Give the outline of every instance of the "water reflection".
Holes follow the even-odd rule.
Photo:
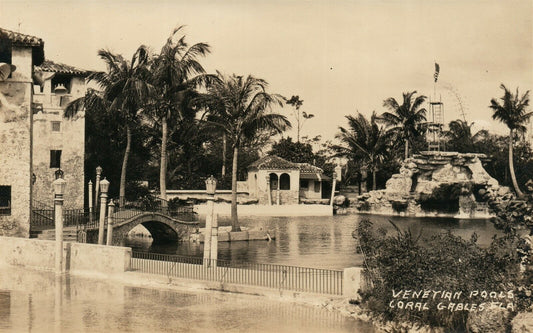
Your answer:
[[[210,292],[179,292],[168,290],[133,287],[112,281],[96,280],[78,277],[61,277],[57,279],[53,274],[45,272],[25,271],[18,269],[2,269],[0,273],[0,331],[25,332],[225,332],[372,332],[371,326],[321,308],[305,306],[286,302],[278,302],[259,297]]]
[[[478,234],[478,244],[486,246],[490,243],[492,236],[499,233],[488,220],[463,220],[440,218],[409,218],[363,215],[339,215],[330,217],[272,217],[240,218],[240,223],[244,226],[251,228],[268,230],[276,237],[276,241],[224,242],[219,243],[219,259],[232,260],[243,260],[249,262],[269,263],[335,269],[362,265],[362,256],[355,251],[356,244],[351,235],[361,218],[369,218],[374,224],[376,228],[384,228],[393,233],[395,228],[387,221],[392,220],[398,227],[405,230],[409,229],[417,235],[420,231],[425,237],[448,230],[468,240],[474,231]],[[126,245],[139,250],[161,253],[165,253],[201,257],[203,253],[203,244],[185,242],[178,244],[151,245],[151,239],[134,238],[127,241]],[[219,218],[220,224],[226,226],[231,225],[228,218]]]

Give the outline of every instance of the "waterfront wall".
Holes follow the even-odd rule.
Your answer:
[[[130,269],[131,253],[131,248],[78,243],[64,242],[63,249],[63,256],[64,270],[72,272],[99,273],[105,274],[122,273]],[[0,266],[16,266],[35,269],[53,270],[55,263],[55,241],[6,237],[0,237]]]
[[[318,216],[333,216],[333,207],[328,205],[302,205],[294,204],[292,205],[238,205],[238,212],[239,216]],[[215,213],[221,216],[231,216],[231,205],[224,203],[215,203]],[[207,205],[195,205],[194,209],[201,217],[206,215]]]

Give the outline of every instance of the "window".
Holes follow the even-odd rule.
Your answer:
[[[303,190],[308,190],[309,188],[309,181],[305,179],[301,179],[303,180],[300,180],[300,188]]]
[[[284,173],[280,176],[280,190],[290,190],[290,177],[288,174]]]
[[[11,186],[0,186],[0,215],[11,215]]]
[[[50,153],[50,168],[60,168],[61,164],[61,150],[51,150]]]
[[[60,132],[61,128],[61,122],[59,121],[52,121],[51,124],[53,133],[54,132]]]
[[[321,183],[319,181],[315,181],[314,184],[314,192],[320,192],[321,187]]]

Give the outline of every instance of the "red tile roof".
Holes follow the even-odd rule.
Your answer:
[[[87,75],[88,71],[81,69],[68,65],[54,62],[50,60],[46,60],[39,66],[35,66],[35,71],[46,72],[54,72],[58,73],[75,75],[79,76],[83,76]]]

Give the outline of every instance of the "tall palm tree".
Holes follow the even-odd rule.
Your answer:
[[[225,76],[218,72],[218,79],[213,81],[207,90],[207,94],[203,98],[203,102],[208,108],[210,113],[207,121],[227,134],[228,141],[232,143],[233,154],[232,175],[232,186],[231,209],[232,231],[240,231],[237,213],[237,174],[239,149],[248,141],[252,140],[260,134],[266,131],[276,134],[281,133],[292,126],[286,117],[280,114],[271,112],[271,107],[276,104],[283,107],[284,98],[277,94],[270,94],[266,92],[267,82],[249,75],[245,78],[237,75]]]
[[[354,117],[349,115],[347,117],[349,128],[339,127],[340,133],[335,136],[345,145],[340,145],[334,146],[338,156],[346,157],[354,161],[361,161],[362,166],[372,172],[372,189],[376,191],[376,174],[389,152],[391,145],[393,132],[386,130],[378,124],[378,118],[374,111],[369,121],[363,115],[359,113]]]
[[[387,108],[391,112],[384,112],[379,118],[384,121],[387,125],[391,126],[390,130],[398,134],[400,139],[404,140],[405,146],[404,158],[407,159],[409,156],[409,142],[413,140],[416,136],[420,135],[419,125],[426,120],[426,109],[421,107],[427,97],[422,95],[415,97],[413,96],[418,92],[414,91],[403,93],[403,101],[401,105],[393,97],[384,100],[383,106]]]
[[[207,80],[208,76],[196,74],[204,74],[205,70],[198,61],[197,57],[204,56],[209,52],[209,45],[205,43],[199,43],[189,46],[185,40],[185,34],[176,38],[183,28],[183,26],[178,26],[171,34],[162,48],[159,54],[154,57],[152,65],[152,81],[154,86],[157,87],[156,92],[155,104],[152,109],[157,115],[160,120],[161,126],[160,177],[160,194],[161,198],[166,200],[167,166],[168,121],[173,115],[179,119],[183,118],[182,116],[183,104],[188,102],[187,98],[196,87]]]
[[[518,87],[515,96],[505,85],[501,84],[500,88],[504,90],[504,95],[500,98],[501,104],[495,98],[491,99],[491,105],[489,106],[493,111],[492,118],[505,124],[509,129],[509,152],[508,163],[512,182],[516,192],[519,197],[524,197],[518,185],[514,169],[513,156],[513,147],[514,135],[524,133],[527,131],[527,127],[523,124],[532,117],[533,112],[527,112],[527,108],[529,104],[529,90],[520,97],[519,94]]]
[[[131,127],[136,124],[140,110],[147,99],[152,94],[150,85],[147,83],[148,75],[148,49],[144,46],[140,46],[133,55],[131,61],[127,61],[122,56],[103,49],[98,51],[98,55],[107,65],[107,72],[93,72],[88,77],[88,81],[95,81],[101,91],[89,90],[85,96],[69,104],[65,111],[65,116],[73,116],[83,106],[88,108],[99,105],[107,108],[107,112],[114,112],[118,113],[120,118],[123,122],[126,136],[126,143],[121,170],[120,187],[119,191],[120,203],[123,206],[125,197],[126,175],[128,161],[131,150]]]

